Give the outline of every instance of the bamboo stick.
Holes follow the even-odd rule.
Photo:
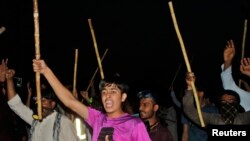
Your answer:
[[[104,79],[104,75],[102,66],[101,61],[99,54],[97,45],[94,31],[92,24],[92,23],[91,19],[88,19],[88,21],[91,33],[93,41],[94,46],[97,59],[99,68],[100,70],[101,79]]]
[[[244,21],[244,29],[242,43],[242,48],[241,59],[243,59],[245,54],[245,44],[247,29],[247,25],[248,21],[246,18]],[[241,87],[241,82],[239,79],[239,87]]]
[[[76,83],[77,74],[77,70],[78,58],[78,49],[75,49],[75,57],[74,68],[74,72],[73,85],[73,94],[76,99],[77,97]]]
[[[78,99],[76,87],[76,81],[77,75],[77,71],[78,57],[78,49],[75,49],[75,56],[74,67],[73,82],[73,88],[72,92],[74,97],[77,99]],[[72,122],[74,122],[75,118],[75,114],[73,113],[71,113],[70,116]]]
[[[91,78],[88,86],[86,90],[87,91],[88,91],[93,82],[94,79],[99,69],[99,67],[97,67],[94,73]],[[106,49],[101,59],[101,63],[103,61],[104,57],[105,57],[107,52],[108,52],[108,49]]]
[[[40,41],[39,24],[39,19],[38,4],[37,0],[33,0],[33,9],[34,25],[34,29],[35,45],[35,57],[36,59],[40,59],[41,55],[40,54]],[[37,98],[37,102],[38,106],[37,107],[38,115],[38,119],[41,120],[42,118],[42,114],[41,97],[41,90],[40,77],[40,73],[38,72],[37,71],[35,75],[36,79],[36,86]]]
[[[170,1],[168,2],[171,14],[171,15],[175,29],[180,43],[181,47],[185,62],[188,72],[192,72],[189,62],[187,54],[185,48],[183,40],[178,27],[177,21],[175,15],[173,6],[172,1]],[[197,90],[196,90],[194,82],[191,84],[194,95],[197,108],[198,115],[201,123],[202,128],[203,127],[205,127],[205,126],[201,112],[201,110],[198,97],[197,94]]]
[[[245,43],[246,39],[247,27],[248,20],[246,19],[245,18],[244,25],[244,29],[242,43],[242,50],[241,59],[245,58],[244,57],[244,53],[245,55],[244,51],[245,53]]]

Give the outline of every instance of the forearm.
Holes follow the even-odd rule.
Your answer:
[[[13,98],[8,101],[8,104],[9,106],[15,113],[16,114],[22,119],[30,125],[31,125],[33,120],[32,115],[33,115],[33,111],[22,103],[21,98],[20,99],[19,95],[15,95]]]
[[[225,70],[231,66],[232,64],[232,62],[230,61],[225,61],[224,64],[223,70]]]
[[[7,79],[7,90],[8,100],[12,99],[16,94],[15,87],[14,83],[13,78],[9,78],[11,79]]]
[[[31,95],[28,95],[27,98],[26,102],[26,106],[30,107]]]
[[[228,69],[223,70],[224,65],[220,66],[222,67],[221,78],[224,90],[225,89],[231,89],[235,90],[240,88],[236,85],[236,84],[233,78],[232,73],[232,67],[226,68]]]
[[[196,109],[194,105],[194,100],[193,91],[191,90],[186,90],[185,94],[183,98],[183,109],[185,114],[194,122],[200,125],[198,114]]]

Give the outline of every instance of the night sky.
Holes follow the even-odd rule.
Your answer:
[[[86,88],[98,64],[89,27],[87,20],[92,19],[100,57],[108,48],[109,50],[104,59],[102,64],[105,76],[115,72],[119,72],[131,86],[134,91],[145,88],[158,89],[162,94],[166,93],[180,65],[181,67],[175,81],[176,87],[180,84],[184,83],[185,72],[187,71],[180,45],[174,28],[169,9],[168,1],[158,0],[124,0],[114,1],[86,0],[82,1],[72,0],[56,0],[50,1],[38,0],[39,4],[40,44],[41,56],[64,84],[72,84],[75,54],[75,49],[79,50],[78,57],[77,84],[79,88]],[[220,66],[223,62],[223,49],[228,39],[233,39],[236,45],[237,53],[235,61],[235,71],[236,77],[239,72],[238,65],[241,54],[241,50],[244,26],[244,20],[249,18],[249,2],[246,0],[205,0],[201,1],[189,0],[174,0],[173,3],[178,24],[186,49],[191,66],[197,77],[202,79],[210,89],[218,90],[220,86]],[[1,0],[0,8],[1,12],[0,24],[5,26],[7,29],[0,37],[0,50],[1,58],[9,57],[9,66],[16,69],[17,75],[25,80],[34,80],[34,73],[32,70],[32,59],[35,58],[34,35],[33,5],[32,0],[21,1],[19,0]],[[247,35],[245,55],[249,54],[247,48],[250,44]],[[100,78],[100,74],[98,72],[95,78],[97,82]]]

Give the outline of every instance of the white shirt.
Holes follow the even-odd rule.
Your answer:
[[[228,67],[225,71],[224,68],[224,64],[222,64],[221,69],[222,69],[221,76],[222,81],[224,89],[232,90],[238,93],[240,98],[240,105],[246,110],[244,111],[249,111],[250,109],[250,92],[246,91],[242,89],[238,86],[236,84],[233,78],[232,73],[232,66]]]
[[[53,130],[54,124],[56,117],[57,113],[55,110],[53,113],[46,117],[40,122],[39,122],[36,124],[34,132],[31,139],[33,141],[53,141]],[[31,122],[35,119],[32,118],[33,112],[30,108],[23,104],[19,95],[17,95],[7,102],[9,103],[8,104],[12,110],[26,122],[30,125],[33,123]],[[72,121],[65,116],[63,115],[61,118],[60,132],[59,135],[59,141],[79,141],[79,139],[76,134],[76,130],[74,126],[73,125]]]

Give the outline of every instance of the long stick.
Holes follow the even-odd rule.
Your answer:
[[[75,57],[74,68],[74,72],[73,85],[73,94],[76,99],[77,97],[76,85],[77,71],[78,57],[78,49],[75,49]]]
[[[182,51],[186,65],[188,72],[192,72],[189,62],[185,48],[184,43],[182,39],[182,37],[179,30],[177,22],[174,11],[173,5],[171,1],[168,2],[171,14],[171,15],[175,29],[181,46]],[[193,90],[194,95],[197,108],[198,115],[200,120],[201,124],[202,127],[206,127],[205,126],[201,112],[201,110],[198,98],[197,93],[194,82],[193,81],[191,85]]]
[[[94,73],[91,78],[88,86],[86,90],[87,91],[88,91],[93,82],[94,79],[99,69],[99,67],[97,67]],[[104,53],[101,59],[102,62],[104,58],[105,57],[107,52],[108,52],[108,48],[107,48]]]
[[[34,29],[35,45],[35,57],[36,59],[40,59],[40,41],[39,24],[39,17],[38,8],[38,4],[37,0],[33,0],[33,6],[34,6],[33,8],[34,12],[33,10],[34,22]],[[38,115],[38,119],[41,120],[42,118],[42,114],[41,97],[41,92],[40,77],[40,73],[38,72],[36,72],[36,84],[37,98],[37,102],[38,106],[37,107]]]
[[[245,51],[245,44],[247,29],[247,24],[248,20],[246,19],[245,18],[244,25],[244,29],[242,43],[242,50],[241,59],[245,58],[244,57]],[[241,87],[241,81],[239,81],[239,87]]]
[[[72,92],[74,97],[77,98],[78,98],[77,94],[76,85],[77,71],[78,57],[78,49],[75,49],[75,55],[74,68],[73,83],[73,91]],[[71,115],[71,117],[72,123],[75,119],[75,116],[73,112]]]
[[[101,61],[98,50],[95,36],[94,30],[92,24],[91,19],[88,19],[88,21],[91,33],[92,37],[95,50],[98,63],[98,64],[100,71],[101,79],[104,79],[104,75],[102,66]]]

